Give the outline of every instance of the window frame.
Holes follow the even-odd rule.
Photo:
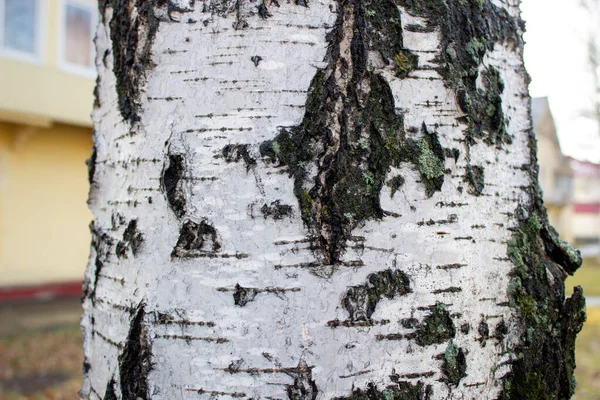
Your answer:
[[[57,61],[59,67],[62,71],[89,78],[96,78],[97,72],[95,62],[95,37],[98,20],[98,16],[97,7],[85,2],[74,0],[61,0],[60,5],[59,32],[58,43],[57,47],[58,53]],[[69,5],[89,12],[91,16],[90,32],[92,41],[90,49],[90,54],[92,65],[87,67],[69,62],[66,57],[67,14],[67,8]]]
[[[30,53],[5,47],[4,42],[4,30],[3,28],[6,4],[6,0],[0,0],[0,58],[6,58],[38,65],[43,63],[45,60],[46,43],[45,42],[45,34],[47,27],[47,1],[38,0],[34,0],[36,7],[37,14],[36,19],[36,24],[35,41],[34,45],[35,49],[35,53]]]

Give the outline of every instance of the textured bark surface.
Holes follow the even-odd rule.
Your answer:
[[[535,146],[529,114],[528,79],[522,60],[522,29],[517,2],[494,0],[153,0],[103,0],[96,42],[99,76],[94,114],[95,146],[90,163],[90,206],[94,214],[92,251],[85,278],[84,313],[85,376],[82,399],[192,399],[210,397],[290,399],[567,399],[573,394],[574,342],[585,318],[585,301],[580,290],[565,301],[563,281],[582,263],[578,252],[560,240],[548,223],[537,185]]]

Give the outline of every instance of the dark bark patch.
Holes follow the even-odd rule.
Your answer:
[[[433,390],[430,385],[426,385],[419,381],[413,384],[413,383],[406,381],[399,381],[397,377],[392,380],[396,382],[392,385],[388,385],[385,389],[381,390],[373,383],[368,384],[366,389],[354,389],[352,393],[348,396],[334,398],[337,400],[415,400],[429,400],[433,398]]]
[[[137,218],[130,221],[123,234],[122,240],[117,243],[116,249],[116,253],[117,257],[122,258],[128,258],[128,250],[130,250],[134,256],[137,255],[143,243],[144,239],[143,234],[138,230],[137,225]]]
[[[445,305],[440,303],[433,307],[430,314],[425,317],[423,321],[416,330],[416,343],[422,346],[426,346],[445,342],[454,338],[456,331],[450,315]]]
[[[502,320],[497,324],[495,328],[494,335],[497,341],[500,342],[504,340],[504,338],[508,332],[508,328],[504,320]]]
[[[480,166],[474,165],[468,165],[466,169],[466,177],[465,175],[466,180],[470,185],[471,193],[477,196],[481,195],[483,191],[485,186],[484,177],[484,168]]]
[[[258,67],[259,63],[264,59],[260,56],[256,55],[251,57],[251,61],[252,61],[255,67]]]
[[[221,248],[219,236],[216,229],[205,220],[197,223],[188,219],[183,225],[180,231],[180,235],[171,255],[173,257],[185,258],[188,257],[194,257],[199,253],[204,253],[213,254],[219,252]]]
[[[380,204],[380,193],[391,166],[398,166],[403,162],[413,162],[419,170],[428,198],[441,189],[445,172],[445,155],[435,132],[429,132],[425,126],[422,140],[410,140],[405,137],[403,116],[396,113],[394,100],[390,87],[385,78],[375,73],[369,68],[367,59],[370,51],[379,53],[384,63],[397,69],[397,76],[404,77],[417,66],[417,57],[404,48],[400,21],[401,15],[394,0],[350,0],[339,2],[338,21],[329,36],[328,66],[318,71],[311,81],[305,106],[305,115],[300,125],[282,129],[274,139],[263,143],[260,147],[261,155],[267,160],[287,168],[294,181],[294,188],[303,221],[313,234],[324,265],[335,265],[339,263],[353,229],[367,219],[379,219],[386,215]],[[342,31],[345,21],[353,23],[350,55],[340,53],[339,43],[346,34]],[[401,182],[399,178],[390,182],[394,194]],[[336,71],[341,71],[345,76],[339,80]],[[344,110],[340,116],[338,110],[341,105]]]
[[[465,323],[461,325],[460,330],[464,335],[467,335],[470,331],[470,325],[467,323]]]
[[[300,360],[295,372],[287,372],[295,378],[293,384],[287,386],[287,395],[290,400],[316,400],[318,393],[318,388],[312,377],[312,367],[309,367],[304,360]]]
[[[264,218],[272,218],[275,220],[280,220],[293,215],[293,208],[286,204],[282,204],[280,200],[276,200],[268,204],[265,203],[261,208],[261,212]]]
[[[489,339],[490,335],[490,331],[489,326],[485,320],[483,320],[479,323],[478,328],[479,337],[478,340],[483,348],[486,344],[487,339]]]
[[[515,47],[523,45],[520,33],[524,28],[521,19],[509,16],[504,9],[495,5],[491,0],[472,1],[452,0],[439,1],[423,0],[399,0],[396,2],[410,13],[427,19],[428,28],[438,27],[441,32],[441,51],[438,57],[441,72],[447,86],[454,89],[459,106],[468,115],[464,120],[468,126],[466,133],[468,143],[482,137],[486,144],[499,146],[512,140],[506,131],[501,98],[503,85],[498,72],[492,67],[481,69],[486,52],[493,50],[495,45],[500,43]],[[481,73],[482,87],[476,86]]]
[[[405,180],[402,176],[398,175],[390,179],[386,184],[389,188],[390,186],[391,192],[390,197],[392,197],[393,199],[394,194],[404,185],[405,181]]]
[[[225,146],[222,150],[222,155],[226,162],[238,162],[243,159],[247,171],[256,166],[256,160],[251,155],[249,151],[250,145],[244,144],[230,145]]]
[[[118,400],[115,390],[115,382],[113,378],[111,378],[111,379],[107,384],[104,397],[103,400]]]
[[[92,148],[92,150],[90,158],[86,160],[86,164],[88,169],[88,181],[90,185],[94,182],[95,171],[96,167],[97,155],[97,149],[95,145]]]
[[[253,301],[258,293],[257,289],[243,287],[236,283],[235,289],[233,295],[234,300],[234,304],[238,306],[246,306],[249,302]]]
[[[268,9],[268,8],[265,3],[265,0],[262,0],[260,4],[257,6],[257,10],[259,15],[262,19],[266,19],[272,16]]]
[[[526,209],[519,208],[515,213],[519,221],[512,238],[508,241],[507,254],[515,266],[512,273],[512,277],[508,290],[510,306],[516,309],[520,316],[520,324],[518,328],[523,332],[523,343],[514,350],[520,355],[513,365],[513,371],[504,379],[504,389],[501,400],[527,398],[536,399],[571,398],[575,388],[573,373],[575,366],[575,338],[585,320],[585,300],[581,288],[576,288],[572,297],[565,301],[564,279],[578,267],[579,253],[569,246],[564,252],[557,249],[561,242],[556,233],[549,225],[548,218],[541,199],[541,195],[534,183],[531,189],[533,201]],[[537,171],[532,173],[532,183],[537,181]]]
[[[402,296],[411,292],[409,279],[402,271],[389,269],[367,275],[367,282],[361,285],[350,287],[342,299],[342,306],[349,312],[349,320],[353,322],[358,321],[370,321],[378,303],[383,298],[392,299],[398,296]]]
[[[155,17],[154,9],[157,4],[157,0],[110,0],[99,3],[102,18],[104,19],[106,7],[111,7],[113,11],[112,19],[109,23],[113,54],[113,69],[116,79],[116,87],[118,99],[118,106],[123,119],[132,123],[139,121],[140,103],[140,95],[146,74],[153,66],[151,59],[151,49],[160,21]]]
[[[144,400],[149,399],[148,386],[148,376],[152,368],[152,364],[151,360],[152,354],[150,345],[148,339],[144,320],[145,316],[144,304],[141,304],[138,308],[135,315],[131,321],[130,327],[123,351],[118,358],[119,372],[122,400]]]
[[[466,376],[466,367],[467,369],[466,357],[463,349],[458,347],[454,344],[450,344],[446,350],[443,357],[442,370],[448,383],[454,386],[458,386],[460,380]]]
[[[183,155],[179,154],[173,154],[168,156],[168,162],[163,170],[161,185],[166,195],[170,207],[177,217],[180,218],[186,213],[186,200],[183,186],[185,171],[185,160]]]

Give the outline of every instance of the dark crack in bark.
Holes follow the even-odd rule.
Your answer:
[[[155,17],[154,9],[161,0],[104,0],[99,3],[101,18],[105,19],[107,6],[113,9],[112,17],[109,23],[112,46],[113,64],[113,69],[116,79],[116,86],[119,110],[123,119],[131,123],[138,122],[141,104],[140,96],[143,83],[148,72],[153,66],[151,59],[151,49],[159,24],[159,19]]]
[[[178,218],[182,218],[185,214],[186,210],[186,199],[184,190],[185,160],[184,156],[181,154],[169,154],[162,172],[161,182],[161,186],[166,196],[168,202],[171,209]]]
[[[439,189],[443,180],[443,166],[439,168],[439,157],[429,157],[433,152],[433,141],[428,140],[406,147],[403,118],[397,114],[391,90],[386,80],[372,70],[367,61],[368,51],[378,52],[388,65],[399,67],[398,63],[406,58],[415,61],[414,57],[403,46],[399,11],[394,1],[340,0],[337,24],[329,36],[329,46],[326,58],[329,66],[317,72],[310,85],[304,118],[299,126],[284,128],[276,138],[260,145],[261,156],[286,167],[294,180],[294,192],[299,202],[302,219],[315,236],[325,266],[339,263],[352,229],[367,219],[384,217],[385,213],[380,204],[380,192],[385,182],[386,175],[392,165],[412,161],[411,151],[424,156],[419,162],[420,170],[430,185],[427,190],[428,195]],[[403,72],[408,73],[414,63],[402,63]]]
[[[129,332],[122,352],[118,358],[120,384],[121,388],[121,395],[123,400],[145,400],[150,398],[148,391],[148,376],[152,368],[152,364],[151,360],[152,354],[150,345],[148,339],[145,325],[145,307],[142,303],[137,309],[131,321]]]

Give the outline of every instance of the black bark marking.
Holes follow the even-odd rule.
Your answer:
[[[460,330],[464,335],[467,335],[470,331],[470,325],[467,323],[465,323],[461,325]]]
[[[185,258],[190,257],[195,257],[199,254],[214,254],[220,252],[221,246],[219,236],[216,229],[205,220],[197,223],[188,219],[183,225],[180,231],[180,235],[171,255],[173,257]]]
[[[238,162],[241,160],[243,160],[246,166],[247,171],[256,166],[256,160],[251,156],[249,151],[250,145],[244,144],[230,145],[225,146],[222,150],[222,155],[226,162]]]
[[[249,302],[253,301],[258,293],[257,289],[243,287],[236,283],[234,294],[233,292],[234,304],[238,306],[245,306]]]
[[[183,155],[179,154],[173,154],[168,156],[168,165],[165,161],[165,167],[163,170],[161,186],[165,192],[170,207],[177,217],[180,218],[186,213],[186,199],[183,186],[184,182],[185,168],[185,160]]]
[[[416,343],[421,346],[426,346],[434,344],[439,344],[445,342],[454,338],[456,331],[452,320],[450,314],[447,310],[445,305],[440,303],[433,307],[430,314],[425,317],[423,321],[416,330]]]
[[[114,378],[111,378],[111,379],[107,384],[104,397],[103,400],[118,400],[115,390],[115,383]]]
[[[318,388],[312,377],[312,368],[307,365],[305,361],[301,359],[299,363],[296,371],[287,373],[295,378],[293,384],[287,386],[287,392],[289,400],[316,400],[318,393]]]
[[[244,287],[238,284],[236,284],[234,288],[230,288],[222,287],[216,289],[217,291],[224,292],[233,292],[234,304],[238,306],[244,306],[255,299],[256,296],[260,293],[269,293],[274,294],[282,299],[286,292],[298,292],[302,290],[299,288],[292,288],[274,287],[258,288]]]
[[[185,310],[176,309],[172,312],[177,315],[174,315],[170,313],[162,312],[154,312],[152,313],[154,320],[156,324],[167,325],[194,326],[202,326],[213,327],[217,325],[211,321],[192,321],[185,318]]]
[[[342,299],[342,306],[349,312],[349,320],[353,322],[358,321],[371,321],[371,317],[374,312],[379,301],[383,298],[392,299],[398,296],[402,296],[411,292],[409,279],[402,271],[389,269],[367,275],[367,282],[361,285],[350,287]]]
[[[445,375],[445,379],[450,385],[457,386],[462,378],[466,377],[466,370],[467,366],[465,353],[463,349],[458,347],[454,344],[450,344],[447,348],[443,356],[442,371]]]
[[[354,389],[349,396],[334,398],[337,400],[417,400],[429,400],[433,398],[433,389],[431,385],[425,385],[420,381],[413,383],[406,381],[399,381],[397,375],[391,375],[393,385],[388,385],[385,389],[381,390],[373,383],[369,383],[366,389]]]
[[[487,339],[489,339],[490,335],[490,331],[488,323],[484,320],[482,319],[478,326],[478,332],[480,337],[477,339],[480,343],[483,348],[486,344]]]
[[[471,193],[477,196],[481,195],[485,186],[484,173],[484,168],[480,166],[474,165],[468,165],[466,168],[466,174],[465,179],[470,185]]]
[[[390,197],[393,198],[394,194],[404,185],[405,181],[405,180],[402,176],[398,175],[390,179],[386,184],[391,190]]]
[[[126,342],[122,352],[118,358],[119,372],[122,400],[144,400],[149,399],[148,386],[148,376],[152,368],[152,364],[151,360],[152,354],[151,348],[148,339],[145,325],[145,305],[141,304],[138,308],[134,316],[131,321],[130,327]]]
[[[258,67],[259,63],[264,59],[260,56],[256,55],[251,57],[251,61],[252,61],[255,67]]]
[[[92,148],[92,150],[90,158],[86,160],[86,164],[88,169],[88,181],[91,186],[94,182],[94,179],[96,166],[97,158],[97,149],[95,145]]]
[[[260,4],[257,7],[258,12],[259,16],[263,19],[266,19],[272,16],[270,12],[269,13],[268,8],[265,3],[265,0],[262,0]]]
[[[128,258],[128,250],[130,250],[134,256],[137,255],[144,240],[143,234],[138,230],[137,225],[137,219],[132,219],[129,223],[123,233],[122,240],[117,243],[116,248],[116,253],[117,257],[122,258]]]
[[[112,18],[109,23],[113,54],[113,69],[116,79],[116,87],[118,99],[118,106],[123,119],[132,123],[139,121],[140,101],[140,95],[146,74],[153,66],[151,59],[151,49],[159,24],[159,19],[155,17],[154,8],[161,1],[153,0],[148,1],[136,0],[104,0],[99,3],[99,8],[104,21],[106,8],[110,6],[113,10]]]
[[[494,335],[496,339],[499,343],[503,341],[505,336],[508,332],[508,328],[504,320],[501,320],[497,325],[495,329]]]
[[[266,220],[269,216],[275,220],[280,220],[293,215],[293,209],[290,205],[282,204],[280,200],[275,200],[269,205],[265,203],[261,208],[261,212]]]

